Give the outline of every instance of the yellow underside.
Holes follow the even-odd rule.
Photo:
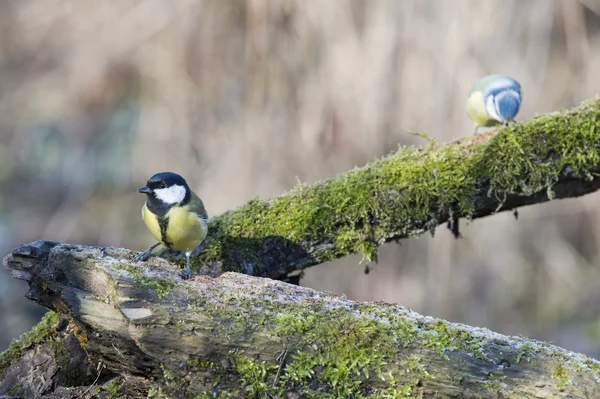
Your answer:
[[[203,223],[192,213],[188,211],[186,207],[172,207],[166,215],[169,220],[167,230],[167,238],[173,245],[168,245],[162,240],[160,227],[156,216],[146,208],[146,204],[143,205],[142,212],[143,219],[147,227],[155,239],[171,249],[186,252],[191,251],[204,241],[207,234],[207,225]]]
[[[490,117],[486,109],[484,101],[482,92],[478,91],[470,95],[467,101],[467,112],[469,117],[475,125],[480,126],[492,126],[500,124],[500,122]]]

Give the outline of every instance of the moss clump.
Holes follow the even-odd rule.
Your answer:
[[[410,374],[422,376],[429,379],[430,375],[427,371],[421,357],[416,355],[411,355],[409,358],[402,361],[402,368],[406,372]]]
[[[398,347],[404,347],[412,342],[416,330],[412,322],[407,322],[397,315],[388,313],[383,320],[383,314],[369,314],[358,317],[355,310],[343,308],[317,311],[309,309],[267,317],[274,333],[284,345],[278,358],[272,361],[249,358],[240,353],[232,354],[231,359],[235,370],[244,383],[245,392],[252,397],[283,397],[285,392],[296,391],[304,397],[325,398],[350,397],[357,398],[394,398],[407,397],[420,378],[425,378],[429,375],[415,363],[410,371],[414,383],[398,384],[387,370],[389,360],[397,354]],[[371,388],[368,393],[363,382],[368,380]]]
[[[59,317],[55,312],[49,311],[44,316],[41,321],[28,332],[22,335],[17,339],[11,342],[9,348],[0,354],[0,377],[4,376],[6,370],[14,361],[18,360],[25,351],[40,343],[45,342],[54,341],[54,336],[57,330]]]
[[[465,329],[456,328],[442,320],[437,320],[423,324],[424,334],[424,338],[423,345],[436,351],[446,359],[449,359],[445,352],[450,351],[463,350],[469,353],[473,353],[476,358],[490,362],[492,362],[483,350],[483,338],[474,336]]]
[[[109,399],[116,399],[122,396],[121,392],[124,382],[123,378],[119,377],[115,377],[109,382],[102,386],[102,390],[104,390],[107,394]]]
[[[169,280],[156,277],[149,277],[140,269],[125,263],[118,263],[112,266],[118,270],[123,270],[127,272],[136,283],[143,287],[154,291],[157,295],[161,299],[170,293],[176,283]]]
[[[600,364],[596,361],[594,361],[590,359],[585,359],[584,364],[596,377],[600,382]]]
[[[485,177],[490,181],[490,193],[501,199],[510,194],[530,195],[545,190],[552,199],[552,185],[558,181],[560,175],[569,175],[577,178],[591,179],[590,171],[600,162],[600,152],[598,146],[600,138],[598,122],[598,105],[588,108],[583,108],[580,113],[567,113],[559,117],[555,115],[539,117],[528,123],[506,129],[503,135],[490,141],[486,150],[490,154],[501,158],[491,161],[488,156],[483,164],[487,166]]]
[[[506,378],[506,376],[500,376],[498,377],[491,374],[488,376],[488,380],[484,383],[484,388],[495,393],[500,393],[505,390],[506,390],[507,386],[503,382]]]
[[[524,359],[530,362],[533,355],[539,351],[539,349],[535,348],[534,348],[532,344],[528,342],[527,342],[519,346],[519,352],[516,361],[516,363],[520,363],[521,360]]]
[[[275,372],[278,366],[269,365],[264,361],[257,361],[240,356],[235,356],[234,361],[235,369],[241,377],[247,393],[253,397],[262,397],[272,390],[273,386],[267,379],[270,373]]]
[[[413,398],[422,398],[422,394],[415,396],[413,392],[414,387],[418,384],[418,380],[413,383],[410,383],[402,385],[398,385],[392,382],[391,387],[383,389],[376,389],[373,394],[369,398],[380,399],[390,399]]]
[[[570,381],[570,373],[567,367],[559,360],[553,368],[552,377],[557,383],[557,388],[561,390],[565,388],[569,385]]]

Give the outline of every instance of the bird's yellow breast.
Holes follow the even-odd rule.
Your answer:
[[[142,217],[148,229],[157,241],[171,249],[179,251],[191,251],[197,247],[206,238],[207,232],[207,220],[199,217],[185,206],[173,206],[164,216],[159,217],[148,210],[145,203],[142,209]]]
[[[500,122],[491,117],[487,111],[484,100],[483,95],[481,91],[475,91],[468,97],[467,104],[467,112],[469,117],[475,125],[482,126],[493,126],[501,123]]]

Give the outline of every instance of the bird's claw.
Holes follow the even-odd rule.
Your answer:
[[[149,259],[151,255],[151,250],[149,249],[147,250],[146,250],[137,254],[134,259],[136,261],[145,261]]]
[[[189,279],[191,274],[189,269],[185,268],[187,269],[182,270],[180,274],[181,278],[185,280]]]

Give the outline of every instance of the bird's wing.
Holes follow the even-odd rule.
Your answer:
[[[187,206],[190,212],[197,214],[199,218],[203,219],[208,220],[208,215],[203,204],[202,200],[192,191],[190,200]]]
[[[504,79],[504,78],[512,80],[514,79],[512,79],[503,75],[496,74],[490,75],[489,75],[482,78],[473,84],[473,85],[469,94],[471,94],[478,91],[484,92],[489,87],[491,83],[500,79]]]

